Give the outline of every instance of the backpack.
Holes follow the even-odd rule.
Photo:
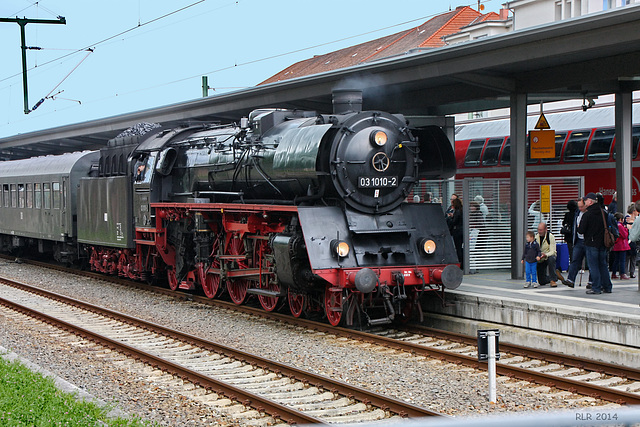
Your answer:
[[[618,239],[620,235],[618,227],[618,224],[613,214],[609,213],[607,214],[608,218],[608,228],[610,232],[611,232],[615,239]]]

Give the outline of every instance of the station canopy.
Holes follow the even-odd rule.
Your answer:
[[[237,121],[254,109],[272,107],[311,110],[329,114],[332,110],[332,91],[336,89],[361,89],[363,93],[363,108],[402,113],[408,116],[436,116],[509,107],[511,93],[527,94],[529,103],[548,102],[640,90],[640,4],[604,12],[440,48],[416,49],[397,56],[373,62],[167,106],[33,132],[0,139],[0,158],[11,159],[99,148],[122,131],[140,122],[153,122],[168,126],[190,123],[217,121],[223,123]]]

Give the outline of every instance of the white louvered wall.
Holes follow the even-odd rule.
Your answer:
[[[450,194],[455,193],[462,196],[463,203],[469,210],[469,229],[465,230],[469,236],[469,267],[471,271],[510,268],[511,254],[510,183],[508,179],[495,179],[467,178],[469,185],[468,194],[463,194],[463,181],[420,181],[407,201],[412,202],[414,193],[420,195],[422,201],[426,192],[431,192],[436,201],[444,204],[443,211],[449,206]],[[529,230],[536,231],[539,220],[547,222],[558,243],[563,243],[563,237],[560,232],[562,220],[566,211],[567,201],[583,197],[583,179],[579,177],[569,178],[527,178],[527,190],[526,223]],[[540,185],[551,185],[551,214],[539,213]],[[476,196],[481,196],[488,210],[486,217],[478,208]]]

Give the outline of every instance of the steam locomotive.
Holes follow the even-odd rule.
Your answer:
[[[200,290],[211,299],[226,293],[235,304],[242,304],[252,295],[269,311],[287,305],[295,317],[314,312],[323,313],[331,324],[379,324],[407,320],[415,309],[421,315],[418,300],[424,293],[456,288],[463,277],[440,205],[404,202],[417,180],[445,178],[455,174],[455,157],[450,142],[440,127],[410,128],[404,117],[381,111],[363,111],[360,91],[339,91],[334,94],[334,114],[276,109],[258,109],[235,125],[199,124],[173,128],[158,127],[143,134],[115,138],[98,152],[73,153],[0,163],[0,180],[3,186],[0,226],[0,245],[5,251],[29,248],[52,253],[58,261],[84,261],[92,270],[152,282],[166,278],[171,289]]]

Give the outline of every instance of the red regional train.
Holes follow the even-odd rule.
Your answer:
[[[527,177],[533,178],[570,177],[583,176],[585,192],[601,192],[605,197],[605,202],[609,203],[616,188],[615,167],[615,142],[614,107],[602,107],[587,110],[545,114],[551,128],[555,130],[555,157],[547,159],[530,159],[529,141],[527,139]],[[456,179],[462,179],[467,177],[508,178],[510,173],[510,120],[506,119],[484,120],[471,123],[464,123],[457,126],[455,150],[456,154],[457,170]],[[640,158],[638,158],[638,149],[640,137],[640,104],[634,104],[633,109],[634,122],[632,131],[633,141],[632,145],[633,171],[632,195],[635,200],[640,194]],[[533,129],[538,118],[538,114],[528,117],[528,129]]]

